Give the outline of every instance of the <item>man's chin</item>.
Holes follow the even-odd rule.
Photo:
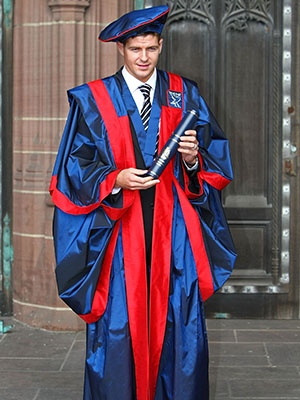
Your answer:
[[[153,73],[154,70],[152,69],[139,69],[136,73],[137,80],[138,79],[142,81],[144,81],[148,80]]]

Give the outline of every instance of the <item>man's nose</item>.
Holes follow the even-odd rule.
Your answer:
[[[142,61],[146,61],[148,59],[148,55],[147,50],[142,50],[141,53],[140,57]]]

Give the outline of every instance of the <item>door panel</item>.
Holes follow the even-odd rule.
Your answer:
[[[281,58],[274,59],[273,54],[278,45],[274,32],[280,28],[275,26],[275,11],[270,2],[244,2],[244,7],[240,7],[243,2],[226,2],[226,3],[221,23],[222,36],[220,51],[222,55],[221,87],[222,95],[221,105],[224,109],[222,116],[222,125],[230,140],[235,179],[225,192],[223,197],[233,236],[239,256],[233,276],[230,283],[232,292],[267,292],[274,282],[278,280],[278,271],[272,270],[272,256],[273,240],[277,238],[272,233],[275,227],[272,219],[279,220],[279,197],[275,190],[279,186],[274,184],[271,178],[278,180],[280,166],[274,162],[281,154],[273,155],[281,149],[272,147],[281,133],[273,127],[279,126],[280,105],[273,100],[279,98],[280,78],[279,73]]]
[[[212,109],[230,141],[235,179],[223,192],[223,202],[238,255],[236,266],[233,275],[220,292],[209,301],[206,307],[208,315],[229,315],[233,317],[276,317],[279,306],[286,302],[289,289],[289,199],[290,195],[289,178],[281,168],[289,152],[290,119],[286,112],[290,99],[290,81],[291,21],[292,7],[290,1],[262,0],[178,0],[167,2],[170,7],[170,14],[164,30],[164,48],[160,64],[161,68],[184,75],[196,81],[204,97]],[[145,6],[165,4],[165,1],[146,1]],[[286,317],[291,312],[287,306]]]

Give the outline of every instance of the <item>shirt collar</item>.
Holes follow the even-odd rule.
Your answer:
[[[147,82],[143,82],[137,79],[132,75],[129,73],[125,66],[124,66],[122,70],[122,74],[129,89],[131,93],[132,93],[138,89],[141,85],[146,83],[151,86],[152,89],[154,89],[156,84],[157,76],[157,72],[156,68],[155,68],[153,73],[149,79],[148,78]]]

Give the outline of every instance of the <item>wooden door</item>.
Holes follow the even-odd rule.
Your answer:
[[[168,4],[171,10],[164,31],[164,47],[160,67],[178,73],[195,80],[230,141],[235,178],[223,194],[223,201],[238,255],[236,266],[233,275],[220,292],[206,303],[207,316],[226,317],[292,317],[293,309],[289,307],[290,245],[290,180],[295,173],[293,162],[293,148],[290,143],[291,62],[292,10],[292,0],[277,1],[273,0],[176,0],[170,1],[145,1],[144,6]]]

